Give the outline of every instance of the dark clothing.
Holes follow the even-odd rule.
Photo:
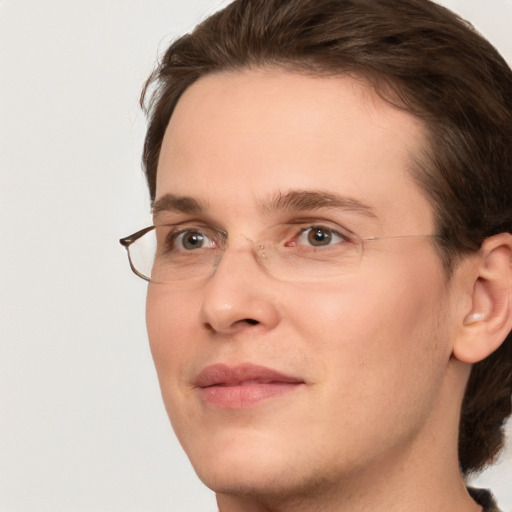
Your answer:
[[[497,506],[491,493],[487,490],[481,489],[468,488],[468,491],[471,496],[478,504],[482,506],[485,512],[500,512]]]

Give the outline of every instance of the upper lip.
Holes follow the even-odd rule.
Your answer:
[[[224,364],[215,364],[204,368],[197,376],[194,383],[197,387],[204,388],[212,386],[230,386],[241,385],[245,383],[259,383],[263,384],[274,383],[286,383],[297,384],[304,383],[303,379],[281,373],[268,367],[247,363],[234,366],[228,366]]]

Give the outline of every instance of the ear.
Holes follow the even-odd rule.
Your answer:
[[[453,356],[463,362],[472,364],[481,361],[498,348],[512,329],[512,235],[508,233],[501,233],[485,240],[475,260],[475,264],[466,277],[470,279],[471,293],[470,307],[463,311],[462,320],[453,347]]]

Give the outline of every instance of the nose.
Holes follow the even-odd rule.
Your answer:
[[[247,249],[253,245],[249,241],[244,247],[231,248],[226,250],[213,273],[203,288],[203,297],[200,314],[203,325],[210,331],[215,333],[232,334],[247,330],[254,332],[265,332],[274,328],[279,322],[279,316],[276,290],[273,281],[256,261],[254,250]]]

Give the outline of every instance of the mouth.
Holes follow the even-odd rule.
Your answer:
[[[232,367],[222,364],[217,364],[207,367],[200,372],[194,383],[199,392],[201,399],[207,404],[214,407],[231,409],[248,408],[268,399],[280,397],[301,388],[305,383],[303,379],[281,373],[266,367],[249,364],[244,364]]]

